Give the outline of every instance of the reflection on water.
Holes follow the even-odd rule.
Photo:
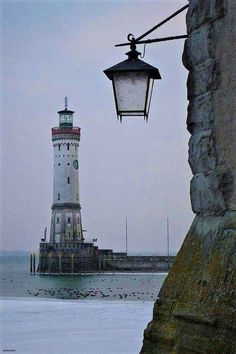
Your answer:
[[[96,299],[117,300],[121,299],[130,300],[155,300],[162,284],[166,276],[166,273],[152,274],[112,274],[80,275],[72,276],[68,275],[56,276],[39,275],[37,274],[33,275],[29,274],[29,258],[26,256],[0,256],[1,265],[0,278],[0,296],[15,297],[43,297],[52,298],[75,299]]]

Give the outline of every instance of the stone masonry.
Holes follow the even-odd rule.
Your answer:
[[[189,162],[193,175],[190,186],[190,192],[192,208],[196,216],[166,280],[163,285],[154,306],[153,319],[148,325],[144,333],[142,354],[164,354],[168,353],[189,354],[197,353],[226,354],[236,353],[236,283],[235,275],[236,263],[236,101],[236,0],[190,0],[187,16],[187,31],[190,37],[186,40],[183,58],[184,65],[189,71],[187,86],[189,103],[187,121],[187,126],[191,136],[189,143]]]

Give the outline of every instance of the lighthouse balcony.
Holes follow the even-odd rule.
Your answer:
[[[56,127],[52,128],[52,140],[58,139],[73,138],[79,140],[80,138],[80,129],[79,127],[75,127],[71,126],[73,127]]]

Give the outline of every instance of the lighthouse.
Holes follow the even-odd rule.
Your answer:
[[[73,117],[74,111],[69,110],[67,107],[67,98],[65,98],[65,108],[58,112],[59,118],[59,126],[52,128],[52,140],[54,152],[53,181],[53,198],[50,233],[50,239],[49,243],[51,247],[63,249],[73,249],[78,247],[83,241],[83,234],[81,218],[81,210],[79,194],[79,160],[78,156],[80,137],[80,127],[73,127]]]
[[[53,197],[51,217],[50,236],[48,241],[46,235],[46,228],[44,236],[41,240],[39,248],[39,258],[38,271],[41,273],[77,273],[85,271],[95,271],[98,266],[98,247],[94,245],[93,241],[84,242],[81,218],[81,211],[79,191],[79,157],[78,157],[80,138],[80,128],[73,125],[73,119],[74,111],[68,109],[68,102],[65,97],[65,106],[63,110],[58,111],[59,119],[59,125],[51,129],[54,156],[53,173]]]

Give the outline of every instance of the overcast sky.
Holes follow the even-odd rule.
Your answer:
[[[2,1],[1,37],[2,41],[2,133],[2,224],[2,249],[36,251],[45,226],[50,227],[53,173],[53,152],[50,128],[58,125],[57,111],[64,108],[64,97],[68,96],[68,108],[74,110],[74,126],[81,126],[80,159],[80,195],[83,228],[87,230],[86,239],[98,238],[99,247],[112,248],[116,251],[125,251],[125,217],[128,217],[128,248],[130,252],[166,253],[166,217],[170,219],[170,247],[172,252],[177,252],[193,220],[189,197],[189,185],[191,173],[187,160],[189,134],[186,129],[186,113],[187,109],[186,88],[187,72],[182,63],[183,40],[147,45],[144,60],[159,68],[163,80],[155,82],[148,124],[141,118],[126,118],[122,125],[117,122],[111,83],[104,74],[103,70],[125,59],[126,48],[115,48],[114,44],[124,42],[128,33],[138,36],[186,4],[187,0],[125,1],[112,0],[108,1]],[[148,37],[152,38],[186,33],[185,12]],[[138,51],[144,51],[141,45]]]

